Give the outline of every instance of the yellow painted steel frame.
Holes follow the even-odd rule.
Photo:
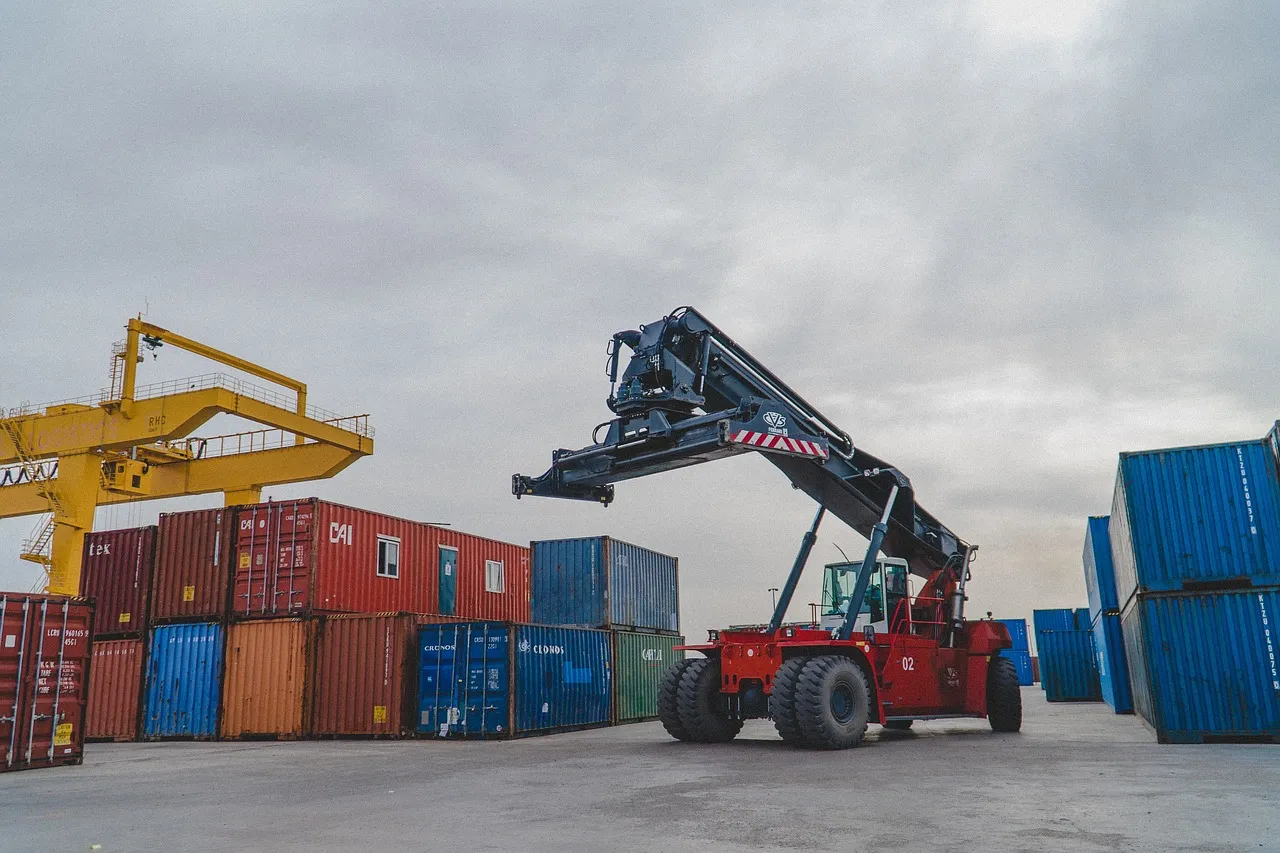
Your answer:
[[[22,464],[30,472],[40,460],[57,459],[56,479],[27,478],[27,482],[0,487],[0,519],[53,511],[52,550],[48,561],[50,593],[78,595],[83,539],[92,526],[97,505],[222,491],[227,506],[259,501],[263,486],[330,478],[359,458],[373,453],[373,442],[367,430],[351,429],[307,415],[306,386],[301,382],[138,319],[130,319],[124,354],[124,379],[120,399],[103,401],[97,405],[63,404],[0,421],[0,466]],[[139,347],[141,339],[167,343],[292,390],[297,394],[297,406],[292,411],[225,387],[205,387],[135,400]],[[219,413],[235,415],[294,436],[293,443],[203,458],[186,447],[169,443],[186,437]],[[102,471],[105,462],[128,457],[146,461],[149,479],[143,494],[106,490]],[[343,421],[364,422],[364,416]]]

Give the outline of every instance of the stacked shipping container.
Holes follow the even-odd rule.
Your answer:
[[[1001,619],[995,620],[1005,625],[1008,630],[1013,644],[1012,649],[1002,651],[1001,656],[1009,659],[1013,662],[1018,674],[1020,686],[1028,686],[1035,683],[1035,677],[1031,659],[1027,624],[1025,619]]]
[[[1280,606],[1280,473],[1277,469],[1277,431],[1265,440],[1121,454],[1110,524],[1111,548],[1135,710],[1155,731],[1160,742],[1202,742],[1220,740],[1280,740],[1280,677],[1276,662],[1276,608]]]
[[[92,605],[84,601],[52,596],[24,595],[0,592],[0,771],[26,769],[82,762],[91,650]]]
[[[1087,609],[1059,609],[1055,610],[1035,610],[1033,614],[1041,683],[1048,701],[1100,701],[1101,697],[1097,668],[1088,621]]]
[[[1087,523],[1083,557],[1084,574],[1090,602],[1089,615],[1102,700],[1117,713],[1132,713],[1133,707],[1126,653],[1122,634],[1109,531],[1109,516],[1090,517]]]
[[[137,637],[145,634],[149,607],[157,527],[150,526],[137,528],[90,533],[85,538],[82,556],[81,595],[95,602],[94,637]]]

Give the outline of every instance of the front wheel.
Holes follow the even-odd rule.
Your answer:
[[[810,660],[800,673],[796,697],[796,714],[806,745],[819,749],[833,750],[854,748],[861,743],[867,730],[870,710],[871,694],[864,671],[852,659],[838,655],[823,655]]]
[[[991,727],[996,732],[1019,732],[1022,719],[1021,689],[1019,684],[1017,671],[1012,661],[1002,657],[994,657],[988,667],[986,695],[988,719]]]
[[[720,691],[720,660],[703,658],[690,660],[682,672],[676,695],[679,719],[688,736],[688,740],[707,743],[727,742],[735,737],[743,726],[743,721],[731,713],[727,698]]]

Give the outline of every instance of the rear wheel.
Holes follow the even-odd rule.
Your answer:
[[[789,743],[803,744],[804,740],[796,714],[796,691],[800,672],[810,659],[806,657],[794,657],[789,659],[779,668],[772,681],[772,690],[769,700],[769,711],[776,729],[783,740]]]
[[[867,730],[871,698],[867,681],[862,669],[851,659],[836,655],[824,655],[812,659],[802,668],[798,681],[796,712],[800,730],[807,744],[814,748],[832,750],[853,748],[861,743]]]
[[[673,664],[664,675],[658,692],[658,716],[663,726],[672,737],[684,741],[691,740],[691,734],[680,719],[677,696],[680,683],[685,670],[695,659],[684,659]]]
[[[907,730],[911,728],[914,720],[909,719],[905,720],[889,720],[884,723],[884,727],[893,730]]]
[[[993,730],[999,732],[1016,732],[1020,730],[1022,719],[1021,689],[1019,684],[1017,671],[1012,661],[1002,657],[995,657],[990,662],[987,675],[987,712],[990,725]]]
[[[744,721],[731,714],[728,699],[720,691],[720,664],[718,660],[704,658],[691,660],[682,672],[677,691],[677,705],[680,722],[689,735],[688,740],[709,743],[725,742],[733,739],[742,727]]]

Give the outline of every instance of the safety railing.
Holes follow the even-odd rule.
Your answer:
[[[194,436],[162,443],[164,447],[185,452],[195,459],[217,458],[296,446],[296,434],[285,430],[272,428],[226,435],[205,437]],[[359,435],[372,435],[372,430],[367,426],[368,414],[333,418],[323,422],[329,425]],[[304,438],[304,445],[317,443],[312,439]]]
[[[290,412],[297,412],[297,398],[293,392],[272,390],[224,373],[211,373],[197,376],[170,380],[140,386],[135,389],[134,399],[139,401],[188,392],[220,388]],[[24,403],[1,411],[5,417],[11,418],[40,414],[55,406],[68,405],[98,406],[115,400],[109,389],[103,389],[95,394],[38,404]],[[368,422],[368,416],[341,416],[334,412],[309,404],[304,412],[306,417],[331,424],[340,429],[372,438],[374,433]]]

